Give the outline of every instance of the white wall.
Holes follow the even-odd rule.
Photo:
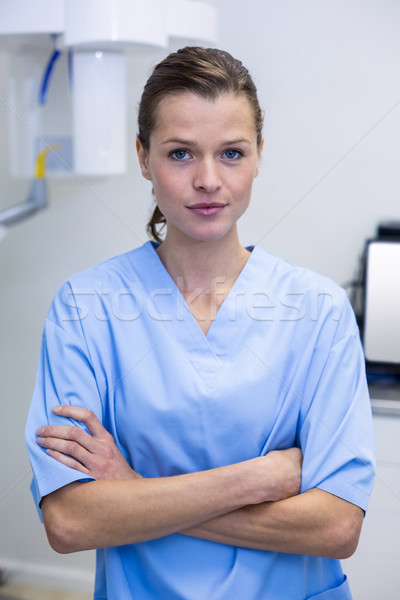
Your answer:
[[[264,164],[255,190],[253,206],[244,222],[244,241],[253,240],[293,261],[323,272],[340,282],[351,279],[364,238],[374,233],[376,222],[384,218],[400,218],[398,158],[400,154],[400,105],[384,116],[400,100],[399,55],[400,4],[395,0],[285,0],[277,2],[254,0],[245,3],[220,0],[213,3],[221,7],[222,17],[221,45],[242,59],[254,75],[265,112],[265,137]]]
[[[242,59],[254,76],[265,113],[265,145],[262,169],[255,186],[253,202],[240,227],[244,244],[256,243],[291,260],[324,273],[342,283],[353,277],[364,240],[373,234],[378,221],[389,218],[400,219],[400,77],[400,2],[394,0],[239,0],[213,0],[221,15],[220,46]],[[140,244],[145,238],[144,226],[151,204],[149,186],[141,179],[134,157],[135,114],[136,102],[150,66],[148,59],[132,57],[129,62],[130,129],[132,142],[129,171],[125,177],[97,180],[71,178],[50,182],[51,205],[48,210],[12,230],[0,244],[0,290],[1,406],[0,558],[40,564],[46,567],[91,570],[91,555],[58,556],[49,549],[28,492],[30,473],[23,440],[24,423],[34,383],[42,324],[55,289],[70,274]],[[6,104],[6,80],[7,56],[0,53],[0,207],[23,198],[27,184],[9,178],[7,165]]]

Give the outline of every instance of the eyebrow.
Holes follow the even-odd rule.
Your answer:
[[[161,143],[162,145],[172,143],[179,144],[185,146],[196,146],[198,145],[195,141],[186,139],[178,138],[172,137],[174,138],[169,138]],[[230,146],[235,145],[241,143],[245,143],[250,144],[251,142],[245,138],[239,138],[234,140],[227,140],[220,144],[221,147]]]

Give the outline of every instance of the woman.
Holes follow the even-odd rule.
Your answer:
[[[27,440],[34,472],[33,493],[40,507],[51,546],[61,553],[97,548],[96,598],[229,599],[347,599],[352,597],[338,559],[354,553],[372,484],[374,464],[371,419],[363,359],[355,321],[344,292],[328,279],[294,266],[257,248],[241,247],[236,223],[248,206],[262,151],[262,117],[253,80],[240,62],[221,50],[186,47],[158,64],[145,86],[139,110],[138,156],[143,176],[152,183],[157,205],[148,229],[157,240],[69,279],[57,293],[46,322],[37,383],[27,425]],[[166,228],[165,240],[160,239],[159,226]]]

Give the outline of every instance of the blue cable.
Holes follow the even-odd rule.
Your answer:
[[[44,73],[40,89],[39,98],[39,104],[44,105],[47,100],[47,95],[50,79],[56,62],[62,53],[60,50],[55,49],[51,55]]]

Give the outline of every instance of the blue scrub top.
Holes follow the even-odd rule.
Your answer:
[[[162,477],[214,468],[250,459],[274,450],[300,446],[303,456],[301,492],[317,487],[366,509],[374,475],[373,430],[362,351],[354,316],[344,291],[328,279],[255,248],[205,336],[156,253],[154,243],[149,243],[71,278],[58,290],[45,323],[37,381],[25,432],[34,475],[32,490],[38,507],[43,496],[73,481],[88,479],[84,475],[53,460],[36,443],[35,429],[45,424],[62,424],[66,421],[52,413],[52,406],[69,403],[91,408],[111,434],[131,466],[145,477]],[[245,600],[348,600],[352,596],[338,560],[240,548],[176,534],[143,543],[97,550],[95,599]]]

